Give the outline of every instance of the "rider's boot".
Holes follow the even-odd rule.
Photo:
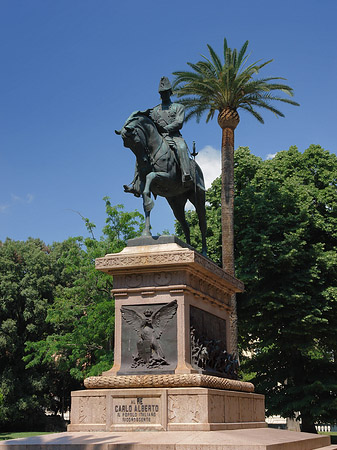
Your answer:
[[[133,185],[131,186],[127,185],[123,185],[124,191],[124,192],[129,193],[131,193],[135,195],[133,196],[140,197],[140,193],[135,189]]]
[[[187,148],[182,148],[182,147],[178,145],[177,147],[179,159],[180,161],[180,165],[182,176],[182,183],[185,188],[190,188],[193,184],[193,180],[190,171],[191,169],[190,164],[190,160],[187,152]]]

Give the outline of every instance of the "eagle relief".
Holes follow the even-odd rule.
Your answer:
[[[127,354],[132,354],[132,361],[129,367],[132,369],[142,368],[151,369],[156,369],[165,366],[169,366],[172,362],[167,357],[166,352],[172,353],[172,330],[176,328],[176,320],[173,327],[172,320],[176,314],[177,308],[177,301],[176,300],[167,304],[161,305],[149,305],[152,307],[144,307],[144,305],[134,305],[133,308],[124,306],[120,309],[123,320],[128,326],[123,326],[123,332],[125,336],[123,338],[125,358],[129,358]],[[163,346],[166,349],[164,354]]]

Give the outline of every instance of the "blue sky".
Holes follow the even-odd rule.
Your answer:
[[[112,204],[124,204],[127,210],[142,209],[141,200],[123,192],[122,185],[131,181],[134,168],[134,156],[113,132],[121,126],[132,111],[152,107],[160,102],[157,90],[160,77],[187,68],[186,61],[195,62],[207,51],[207,42],[220,54],[225,35],[230,46],[238,48],[249,39],[250,61],[275,59],[260,75],[285,77],[295,92],[295,98],[302,106],[278,105],[287,117],[278,119],[271,113],[264,113],[265,124],[261,125],[243,112],[237,129],[235,146],[249,146],[253,153],[263,158],[296,144],[301,152],[311,144],[317,144],[336,154],[337,0],[230,1],[129,1],[124,3],[110,0],[0,0],[0,59],[1,63],[0,134],[0,239],[24,240],[29,236],[42,238],[46,243],[63,240],[70,236],[85,235],[86,231],[78,211],[97,225],[97,235],[104,224],[105,216],[103,196],[110,195]],[[183,135],[189,145],[195,140],[200,154],[197,159],[204,169],[208,180],[217,175],[221,132],[216,120],[206,125],[203,120],[198,124],[192,120],[183,127]],[[152,213],[153,233],[174,229],[174,218],[164,199],[159,199]]]

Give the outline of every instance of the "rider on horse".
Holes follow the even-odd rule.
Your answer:
[[[184,117],[185,113],[183,105],[171,102],[172,87],[167,77],[161,77],[158,91],[161,97],[162,103],[149,110],[142,112],[146,115],[150,117],[155,124],[159,133],[164,138],[176,155],[179,163],[182,175],[182,183],[184,187],[190,187],[192,183],[191,171],[187,145],[180,132],[183,125]],[[138,169],[136,165],[135,176],[130,186],[124,185],[124,191],[132,193],[136,196],[141,196],[138,189],[139,183],[139,178]]]

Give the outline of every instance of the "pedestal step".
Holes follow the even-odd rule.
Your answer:
[[[225,431],[183,432],[176,431],[152,432],[143,432],[123,433],[119,432],[83,433],[60,433],[6,441],[0,442],[0,450],[127,450],[238,450],[335,450],[337,446],[330,446],[330,437],[298,432],[261,428],[262,429]]]
[[[330,446],[321,447],[315,450],[337,450],[337,445],[328,445]]]

